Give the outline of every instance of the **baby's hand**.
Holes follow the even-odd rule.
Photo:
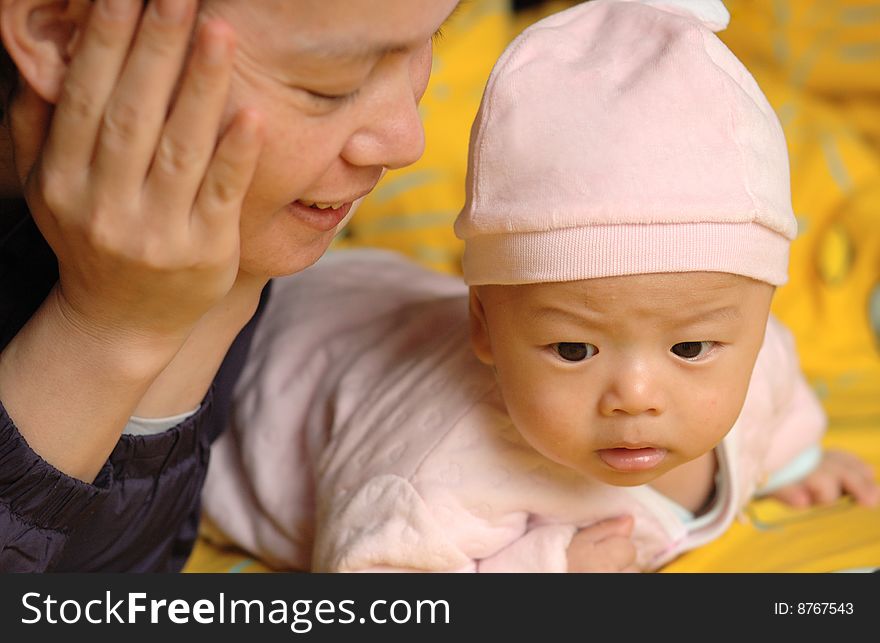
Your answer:
[[[813,505],[828,505],[843,495],[850,494],[859,504],[871,507],[876,506],[880,500],[880,488],[876,481],[871,467],[856,456],[847,452],[830,450],[824,452],[820,464],[807,476],[802,480],[779,489],[769,495],[793,507],[807,507]]]
[[[572,573],[601,572],[625,572],[639,571],[635,565],[636,551],[630,537],[633,529],[633,519],[629,516],[621,516],[602,521],[579,530],[572,539],[567,551],[568,571]]]

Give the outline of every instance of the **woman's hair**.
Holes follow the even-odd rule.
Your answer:
[[[17,69],[5,48],[0,41],[0,123],[4,122],[6,110],[17,83]]]

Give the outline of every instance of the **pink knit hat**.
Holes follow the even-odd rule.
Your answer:
[[[564,281],[642,273],[714,271],[743,275],[775,285],[786,283],[789,243],[797,235],[791,204],[787,150],[779,121],[750,73],[712,32],[726,27],[729,15],[720,0],[594,0],[546,18],[524,31],[505,51],[492,72],[471,135],[466,203],[455,224],[456,234],[465,241],[464,274],[467,284],[510,284]]]

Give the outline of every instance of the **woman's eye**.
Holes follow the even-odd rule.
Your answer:
[[[303,90],[313,99],[325,103],[330,103],[347,102],[352,100],[356,97],[358,90],[342,94],[327,94],[310,90]]]
[[[572,362],[578,362],[593,356],[599,351],[593,344],[583,343],[562,342],[552,345],[555,352],[564,360]]]
[[[355,91],[353,92],[349,92],[346,94],[323,94],[319,92],[308,92],[313,96],[317,98],[321,98],[325,100],[350,100],[356,96],[357,92]]]
[[[684,359],[693,360],[699,357],[704,356],[714,347],[715,342],[709,341],[701,341],[697,342],[684,342],[676,344],[670,349],[673,354]]]

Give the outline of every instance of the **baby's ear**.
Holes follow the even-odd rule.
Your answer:
[[[477,358],[483,363],[490,366],[494,364],[491,347],[491,344],[483,305],[479,297],[479,293],[475,287],[471,287],[469,297],[470,336],[472,348]]]
[[[0,0],[0,31],[5,48],[25,82],[44,100],[50,103],[57,103],[72,51],[92,7],[91,0]]]

